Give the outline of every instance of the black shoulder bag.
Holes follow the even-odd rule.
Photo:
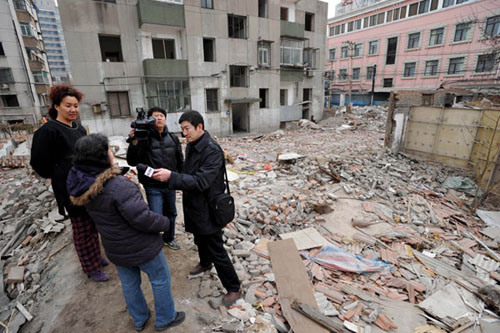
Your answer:
[[[211,203],[213,210],[216,224],[221,227],[224,227],[234,219],[235,215],[235,206],[233,197],[230,194],[229,183],[226,168],[225,159],[223,155],[224,179],[227,191],[217,195],[213,198]]]

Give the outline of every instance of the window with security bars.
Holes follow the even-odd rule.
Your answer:
[[[444,28],[439,28],[437,29],[432,29],[430,33],[430,36],[429,45],[433,46],[434,45],[438,45],[443,44],[444,30]]]
[[[479,55],[478,58],[475,71],[476,73],[491,72],[494,70],[495,66],[495,58],[494,54],[487,54],[483,55]]]
[[[128,94],[128,92],[107,92],[108,103],[111,117],[122,117],[131,115]]]
[[[484,33],[486,36],[493,37],[500,35],[500,15],[496,15],[498,16],[491,17],[487,19]]]
[[[217,112],[219,111],[218,98],[218,89],[206,89],[206,93],[207,109],[208,112]]]
[[[462,74],[464,70],[465,58],[466,57],[458,57],[456,58],[451,58],[449,62],[448,73],[449,74]]]
[[[416,62],[412,62],[410,63],[406,63],[404,67],[404,77],[415,77],[416,73]]]
[[[455,42],[460,41],[464,41],[468,39],[468,36],[471,28],[471,24],[469,21],[468,23],[464,23],[458,24],[457,23],[455,31],[454,40]]]
[[[280,65],[297,66],[302,66],[303,64],[302,57],[303,59],[303,41],[299,40],[285,39],[281,39],[280,48]]]
[[[408,43],[407,48],[410,49],[418,48],[419,47],[420,37],[420,32],[416,33],[413,33],[408,35]]]
[[[229,14],[228,15],[228,36],[231,38],[245,39],[247,38],[246,17],[244,16],[240,16]]]
[[[424,76],[435,76],[438,74],[438,70],[439,60],[432,60],[430,61],[426,61],[425,63]]]
[[[247,66],[243,66],[231,65],[230,68],[230,87],[248,87],[248,70]]]
[[[191,106],[191,99],[189,81],[187,80],[163,80],[159,81],[147,82],[147,99],[149,107],[157,106],[166,110],[170,113],[181,112],[187,109]]]

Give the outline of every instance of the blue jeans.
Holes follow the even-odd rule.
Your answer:
[[[163,241],[168,242],[174,240],[175,236],[175,220],[177,215],[176,204],[176,191],[165,188],[160,188],[148,186],[144,186],[149,206],[152,211],[156,213],[161,214],[169,218],[170,222],[170,226],[169,231],[163,234]]]
[[[147,274],[151,284],[154,296],[156,322],[156,326],[162,326],[167,324],[174,320],[176,313],[170,285],[170,273],[167,261],[162,250],[158,255],[150,261],[138,266],[125,267],[116,265],[119,277],[121,281],[123,293],[129,313],[132,316],[135,326],[142,326],[148,320],[150,313],[141,288],[141,270]]]

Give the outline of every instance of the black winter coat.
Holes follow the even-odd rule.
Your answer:
[[[116,265],[125,266],[138,266],[151,260],[162,250],[163,242],[159,232],[168,231],[170,223],[167,217],[152,212],[144,201],[137,185],[122,175],[122,170],[117,168],[108,168],[97,176],[96,172],[92,172],[92,167],[76,166],[70,170],[67,184],[71,199],[74,204],[80,206],[84,205],[101,235],[102,243],[108,258]]]
[[[131,143],[128,148],[127,153],[127,163],[132,166],[135,166],[139,163],[145,164],[155,169],[160,168],[164,168],[175,171],[182,172],[183,168],[183,157],[181,145],[177,136],[169,133],[166,127],[162,133],[153,128],[149,128],[149,136],[147,140],[141,140],[135,145]],[[167,187],[166,183],[160,182],[146,176],[141,172],[138,176],[141,184],[156,187]]]
[[[69,198],[66,187],[66,181],[68,173],[72,166],[71,159],[76,141],[87,134],[85,128],[80,124],[74,122],[72,127],[56,120],[50,120],[34,133],[31,151],[31,158],[30,163],[34,170],[43,178],[50,178],[52,181],[52,186],[59,210],[60,215],[65,215],[65,207],[70,216],[79,216],[85,213],[84,209],[72,205]]]
[[[225,187],[224,178],[224,156],[221,148],[206,131],[200,139],[195,142],[187,144],[186,153],[186,157],[183,173],[172,172],[169,182],[169,189],[183,190],[183,206],[185,227],[186,231],[194,234],[207,235],[215,233],[221,230],[221,227],[216,224],[210,206],[210,199],[224,192]]]

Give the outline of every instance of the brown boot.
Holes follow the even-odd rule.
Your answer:
[[[231,305],[241,296],[242,292],[240,289],[239,291],[235,292],[229,291],[222,299],[222,303],[224,306],[228,306]]]
[[[202,266],[201,264],[197,264],[189,273],[191,275],[196,275],[209,270],[212,268],[212,264],[211,264],[207,267]]]

